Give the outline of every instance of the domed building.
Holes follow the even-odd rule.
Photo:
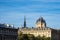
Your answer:
[[[46,27],[46,23],[44,19],[42,18],[44,17],[40,17],[36,22],[36,28],[45,28]]]
[[[24,27],[20,28],[19,27],[18,34],[21,32],[24,34],[33,34],[35,36],[41,36],[41,37],[43,36],[47,37],[51,37],[52,40],[60,40],[60,38],[57,37],[60,37],[60,31],[56,30],[57,29],[50,28],[46,26],[46,21],[42,18],[44,17],[41,17],[37,19],[36,23],[36,27],[34,29],[33,27],[31,28],[26,27],[26,18],[24,18]]]

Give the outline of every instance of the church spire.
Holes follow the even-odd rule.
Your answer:
[[[24,28],[26,28],[26,16],[24,16]]]

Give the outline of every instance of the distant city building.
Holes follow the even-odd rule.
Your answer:
[[[39,36],[43,37],[41,36],[50,37],[51,37],[52,40],[60,40],[60,30],[53,29],[46,26],[46,21],[42,18],[44,17],[40,17],[36,22],[36,27],[34,28],[30,28],[26,27],[26,18],[24,18],[24,27],[20,28],[19,27],[18,34],[21,32],[24,34],[33,34],[35,36],[41,35]]]
[[[14,28],[13,25],[5,24],[0,24],[0,40],[17,40],[18,34],[18,29]]]

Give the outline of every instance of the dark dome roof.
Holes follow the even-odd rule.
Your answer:
[[[43,17],[40,17],[36,22],[36,23],[41,22],[45,23],[45,19],[44,21]]]

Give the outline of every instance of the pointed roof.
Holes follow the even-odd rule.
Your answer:
[[[24,16],[24,28],[26,28],[26,16]]]

